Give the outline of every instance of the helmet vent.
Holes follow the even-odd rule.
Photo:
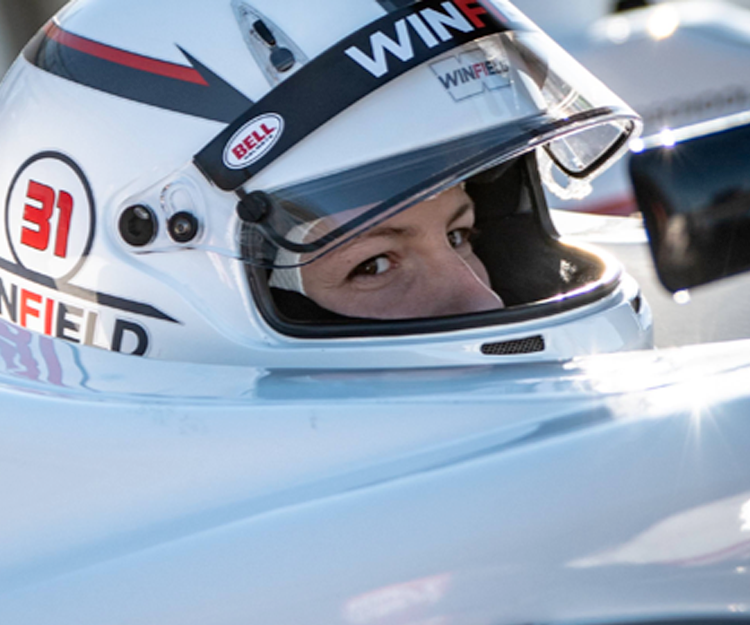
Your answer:
[[[523,354],[538,353],[544,351],[546,347],[544,337],[540,335],[533,336],[509,341],[483,344],[481,348],[482,354],[490,356],[522,355]]]

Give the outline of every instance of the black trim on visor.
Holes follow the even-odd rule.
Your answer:
[[[194,157],[194,163],[207,178],[224,191],[234,191],[280,156],[314,131],[352,105],[399,76],[433,58],[472,41],[494,34],[521,29],[512,24],[493,7],[478,0],[426,0],[390,13],[343,39],[300,69],[245,112]],[[383,37],[400,44],[398,56],[374,45],[374,41]],[[440,34],[430,30],[424,16],[428,10],[431,17],[441,14]],[[243,148],[242,143],[245,133],[249,142]],[[462,27],[450,26],[451,22],[460,23]],[[227,156],[236,149],[235,158]]]

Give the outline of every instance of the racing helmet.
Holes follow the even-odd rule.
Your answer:
[[[612,257],[559,239],[550,218],[542,183],[562,195],[584,194],[590,180],[621,155],[640,128],[638,116],[505,0],[80,0],[70,3],[29,42],[0,86],[0,186],[4,195],[0,257],[0,318],[22,330],[128,355],[180,361],[252,364],[269,367],[410,367],[568,358],[579,354],[646,347],[651,341],[651,318],[635,284]],[[341,314],[315,301],[298,285],[300,273],[380,228],[457,189],[470,198],[476,229],[471,249],[486,270],[486,281],[503,305],[448,314],[384,319],[367,313]]]

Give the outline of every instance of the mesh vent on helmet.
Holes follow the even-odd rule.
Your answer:
[[[544,337],[539,335],[508,341],[483,344],[480,351],[485,355],[494,356],[519,355],[523,354],[536,353],[544,351],[545,347]]]

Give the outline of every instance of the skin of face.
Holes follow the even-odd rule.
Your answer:
[[[473,251],[471,241],[474,223],[474,206],[470,197],[461,186],[455,186],[388,219],[313,262],[300,268],[306,295],[325,309],[347,316],[378,319],[399,319],[437,317],[493,310],[504,307],[502,300],[490,287],[489,277],[483,264]]]

